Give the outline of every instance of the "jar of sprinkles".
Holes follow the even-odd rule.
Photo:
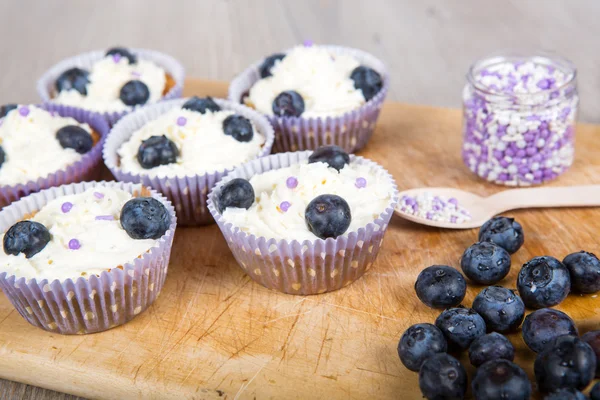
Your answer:
[[[567,170],[573,163],[575,124],[579,100],[576,81],[576,68],[571,62],[558,56],[541,53],[530,55],[513,53],[489,57],[472,64],[467,76],[468,81],[463,91],[463,134],[462,157],[468,168],[479,176],[491,182],[511,186],[527,186],[541,183],[555,178]]]

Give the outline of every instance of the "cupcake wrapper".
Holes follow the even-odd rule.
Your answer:
[[[154,247],[148,252],[126,264],[120,269],[115,266],[106,266],[112,270],[102,272],[99,276],[93,275],[88,278],[68,279],[61,281],[44,279],[39,282],[35,279],[27,280],[23,277],[10,276],[5,272],[0,272],[0,287],[17,310],[30,324],[48,331],[63,334],[83,334],[99,332],[121,325],[131,320],[151,305],[162,289],[167,272],[176,223],[176,217],[172,206],[169,201],[155,191],[150,191],[150,195],[163,203],[170,212],[172,222],[169,229],[159,241],[158,247]],[[15,223],[23,219],[25,215],[38,210],[50,201],[61,196],[82,192],[89,188],[100,186],[114,187],[134,194],[142,193],[143,187],[137,184],[114,182],[84,182],[49,189],[22,199],[6,208],[0,214],[0,230],[4,232]]]
[[[249,162],[238,168],[221,181],[210,193],[208,207],[225,237],[232,252],[241,268],[254,280],[267,288],[290,294],[307,295],[318,294],[340,289],[361,277],[372,265],[383,242],[383,238],[398,198],[396,185],[391,175],[378,164],[360,157],[351,156],[353,162],[375,166],[385,174],[393,184],[394,192],[388,205],[375,221],[356,231],[349,232],[335,239],[331,238],[300,242],[274,239],[249,235],[224,220],[215,205],[224,184],[235,178],[249,179],[256,174],[293,165],[308,158],[312,152],[298,152],[277,154]]]
[[[82,123],[87,123],[96,132],[100,135],[100,139],[88,153],[84,154],[80,160],[68,166],[64,169],[48,174],[46,177],[31,181],[21,184],[0,186],[0,207],[3,207],[23,197],[35,192],[52,187],[89,180],[93,180],[98,175],[102,149],[109,130],[109,126],[102,116],[96,113],[86,110],[55,104],[45,104],[38,106],[50,112],[54,112],[63,117],[71,117]]]
[[[198,175],[190,175],[183,177],[152,176],[122,171],[119,167],[119,157],[117,153],[120,146],[130,138],[133,133],[152,120],[176,107],[181,107],[187,99],[180,99],[163,102],[142,108],[124,118],[115,125],[107,139],[103,152],[104,161],[118,181],[139,183],[153,188],[161,192],[174,204],[180,225],[203,225],[215,223],[207,207],[207,197],[210,189],[233,169],[219,171]],[[261,151],[257,157],[263,157],[270,154],[274,139],[273,129],[269,123],[264,117],[247,107],[224,100],[214,99],[222,109],[231,110],[251,120],[257,129],[265,138],[265,142]]]
[[[342,147],[347,153],[353,153],[361,149],[366,145],[374,130],[378,117],[389,87],[389,76],[383,63],[378,59],[364,51],[337,46],[322,46],[330,49],[333,53],[352,56],[363,65],[373,68],[382,76],[383,86],[379,93],[363,105],[357,109],[337,117],[315,118],[289,117],[278,117],[266,115],[273,126],[275,131],[275,142],[273,148],[273,153],[303,150],[313,150],[324,145],[336,145]],[[240,104],[242,98],[260,78],[259,67],[264,60],[260,60],[236,77],[231,83],[229,89],[229,100]]]
[[[66,59],[58,63],[44,73],[37,83],[37,90],[39,95],[44,103],[52,102],[52,97],[56,80],[62,72],[70,68],[77,67],[90,70],[94,63],[102,59],[106,52],[98,50],[85,53]],[[175,80],[175,85],[162,97],[160,101],[180,98],[183,91],[185,76],[185,69],[177,60],[166,54],[151,50],[143,49],[129,49],[141,59],[149,60],[162,67]],[[137,106],[130,110],[105,112],[99,112],[106,120],[110,126],[114,125],[119,119],[142,106]]]

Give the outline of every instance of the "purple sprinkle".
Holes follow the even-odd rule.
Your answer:
[[[455,216],[451,216],[450,221],[452,223],[456,223],[457,221],[457,217]]]
[[[53,117],[56,117],[57,115],[58,114],[54,111],[50,111],[50,115]]]
[[[25,106],[24,106],[20,108],[19,109],[19,114],[24,117],[28,116],[30,112],[30,111],[29,107]]]
[[[93,193],[96,198],[101,199],[105,197],[103,193],[97,192],[95,192]]]
[[[111,215],[100,215],[95,217],[95,220],[103,220],[110,221],[114,220],[114,217]]]
[[[137,77],[137,78],[141,77],[141,74],[140,73],[136,71],[132,71],[131,74],[133,77]]]
[[[430,220],[433,219],[433,213],[431,212],[427,212],[426,214],[426,218]]]
[[[358,177],[355,182],[355,186],[360,189],[360,188],[364,188],[367,186],[367,182],[365,178],[361,177]]]
[[[73,205],[71,202],[64,202],[61,207],[61,209],[63,213],[67,213],[72,209]]]
[[[185,126],[187,122],[187,119],[185,117],[181,116],[182,117],[178,117],[177,121],[177,125],[181,126]]]
[[[287,212],[289,209],[291,205],[291,203],[287,201],[282,201],[280,205],[280,209],[284,212]]]
[[[69,249],[74,250],[78,250],[81,246],[80,242],[78,240],[74,238],[75,239],[71,239],[68,244],[69,248]]]
[[[0,126],[2,126],[4,119],[3,117],[1,120],[0,118]]]
[[[456,206],[458,205],[458,200],[455,198],[450,198],[448,201],[448,203],[452,204]]]
[[[314,45],[314,42],[311,40],[304,40],[303,45],[306,47],[310,47]]]
[[[121,57],[121,55],[117,53],[118,54],[113,54],[112,57],[114,62],[117,63],[120,61]]]
[[[291,189],[293,189],[297,187],[298,186],[298,182],[297,178],[292,176],[293,177],[288,177],[286,181],[286,186]]]

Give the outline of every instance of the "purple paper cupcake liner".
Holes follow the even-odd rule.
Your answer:
[[[159,175],[153,176],[122,171],[119,167],[120,162],[117,152],[120,146],[130,138],[133,133],[152,120],[176,107],[180,108],[188,99],[179,99],[159,103],[141,108],[125,117],[114,126],[106,141],[103,152],[104,161],[118,181],[141,183],[153,188],[162,193],[174,204],[180,225],[203,225],[215,223],[207,207],[207,199],[210,189],[234,168],[204,174],[173,177],[168,177]],[[263,157],[270,154],[274,139],[273,129],[267,120],[263,116],[247,107],[224,100],[213,99],[223,110],[231,110],[251,120],[257,129],[265,138],[265,142],[261,151],[256,157]]]
[[[254,280],[265,287],[289,294],[306,295],[319,294],[336,290],[348,285],[358,279],[372,266],[383,243],[383,238],[398,199],[397,187],[393,178],[388,172],[376,163],[358,156],[351,156],[351,162],[369,165],[378,170],[389,179],[393,187],[393,193],[389,203],[376,220],[357,230],[336,238],[299,241],[280,240],[247,234],[232,224],[224,220],[215,205],[223,185],[235,178],[249,179],[253,176],[265,172],[290,166],[308,158],[312,151],[277,154],[249,162],[236,169],[220,182],[210,193],[208,206],[240,267]]]
[[[168,231],[158,241],[158,245],[139,257],[121,266],[110,266],[98,276],[80,277],[75,280],[71,279],[50,281],[46,279],[39,281],[0,272],[0,287],[7,297],[17,310],[30,324],[48,331],[63,334],[85,334],[103,331],[126,323],[149,307],[159,295],[165,281],[176,224],[175,212],[170,202],[154,190],[148,190],[137,184],[117,182],[84,182],[47,189],[22,199],[12,204],[0,212],[0,230],[4,232],[15,223],[37,211],[50,201],[58,197],[79,193],[93,187],[104,186],[123,190],[136,195],[148,195],[162,202],[167,208],[171,216],[171,224]]]
[[[93,146],[91,150],[82,156],[81,160],[69,165],[64,169],[51,173],[44,177],[37,180],[15,185],[6,185],[0,186],[0,207],[3,207],[23,197],[35,192],[52,187],[94,179],[98,173],[98,167],[101,163],[101,154],[103,146],[109,130],[109,126],[102,116],[91,111],[55,104],[45,104],[37,106],[50,112],[54,112],[63,117],[71,117],[82,123],[87,123],[94,131],[100,135],[99,141]]]
[[[90,70],[94,63],[102,59],[105,56],[106,50],[98,50],[85,53],[68,58],[56,64],[43,74],[37,83],[37,90],[39,95],[44,103],[52,102],[53,97],[55,90],[55,82],[62,72],[70,68],[77,67]],[[141,59],[143,59],[151,61],[163,68],[173,79],[175,83],[173,87],[162,97],[160,101],[180,98],[183,91],[185,76],[185,70],[181,63],[167,54],[151,50],[134,48],[129,50]],[[99,112],[107,121],[110,126],[114,125],[121,117],[143,106],[136,106],[129,110],[123,111]]]
[[[353,153],[361,149],[365,146],[372,135],[382,106],[389,88],[389,75],[385,66],[380,60],[369,54],[360,50],[337,46],[322,46],[334,53],[352,56],[364,65],[374,69],[380,74],[383,80],[383,87],[374,97],[357,109],[337,117],[315,118],[265,116],[269,119],[275,130],[275,142],[273,148],[274,153],[304,150],[313,150],[324,145],[336,145],[342,147],[347,153]],[[245,70],[232,81],[229,88],[229,99],[239,104],[253,85],[260,79],[259,67],[263,61],[262,59]]]

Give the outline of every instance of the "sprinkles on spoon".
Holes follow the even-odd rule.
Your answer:
[[[444,196],[437,196],[430,192],[423,192],[415,196],[411,196],[405,195],[400,199],[400,203],[398,207],[401,212],[412,215],[417,217],[434,221],[455,223],[459,224],[471,220],[471,215],[469,211],[463,207],[459,205],[457,199],[453,198],[448,198]]]

